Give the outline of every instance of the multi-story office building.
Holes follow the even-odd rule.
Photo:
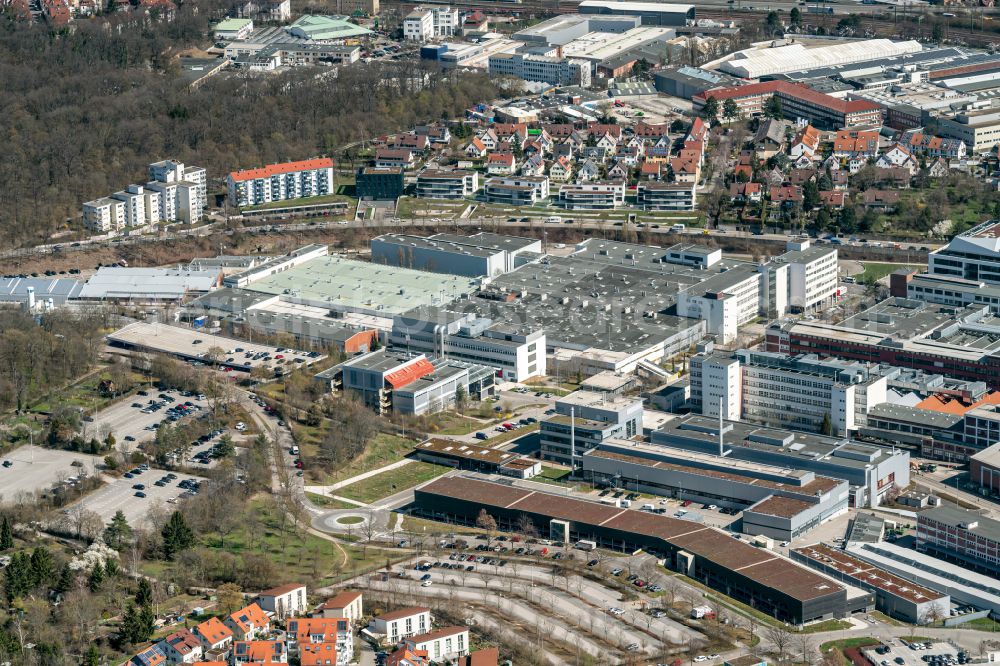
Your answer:
[[[363,200],[370,200],[393,201],[402,195],[404,191],[404,169],[400,167],[373,167],[369,166],[358,169],[356,176],[356,195]]]
[[[764,464],[810,471],[820,475],[846,480],[851,486],[850,504],[857,507],[879,505],[888,492],[909,486],[909,452],[871,445],[842,437],[832,437],[763,426],[731,420],[723,420],[721,435],[718,418],[691,414],[668,422],[650,433],[652,444],[680,450],[693,451]]]
[[[579,456],[611,438],[629,439],[641,434],[643,409],[641,399],[621,396],[608,396],[602,393],[580,390],[558,399],[555,404],[555,414],[542,420],[540,427],[540,444],[542,460],[549,460],[578,467],[582,464]]]
[[[989,221],[953,238],[948,244],[928,254],[928,272],[933,275],[954,277],[996,285],[1000,285],[1000,222]]]
[[[426,170],[417,175],[416,196],[423,198],[450,199],[459,199],[472,196],[479,190],[479,180],[478,173],[474,171],[457,170],[449,171],[434,171]]]
[[[530,206],[549,198],[549,178],[544,176],[533,177],[529,176],[505,177],[487,178],[485,185],[485,198],[490,203]]]
[[[674,183],[654,181],[647,181],[638,183],[637,192],[637,202],[640,207],[646,210],[689,211],[696,209],[696,183]]]
[[[996,443],[971,456],[969,463],[969,480],[980,487],[983,491],[1000,494],[1000,443]],[[994,439],[1000,440],[1000,436]]]
[[[591,182],[575,184],[565,184],[560,187],[558,198],[559,204],[568,210],[612,210],[624,204],[625,186],[625,181],[616,182],[608,181],[606,182]]]
[[[978,155],[992,150],[1000,141],[1000,113],[994,108],[989,108],[943,114],[935,119],[940,134],[945,137],[963,141],[968,148],[969,152]]]
[[[919,512],[917,518],[916,550],[959,562],[971,568],[996,575],[1000,573],[1000,522],[954,505],[944,503],[938,506]]]
[[[723,417],[815,432],[822,431],[824,420],[829,422],[831,434],[846,434],[866,423],[866,415],[871,408],[886,401],[888,379],[863,363],[834,360],[822,360],[814,354],[792,355],[744,350],[733,353],[709,351],[697,354],[690,359],[691,399],[692,411],[709,416],[719,416],[721,403]]]
[[[444,358],[460,360],[493,368],[496,376],[508,381],[521,381],[546,374],[546,338],[543,330],[528,328],[522,330],[470,314],[457,313],[434,307],[422,307],[394,317],[390,341],[394,349],[425,352]]]
[[[898,272],[891,277],[897,285],[905,285],[905,292],[899,293],[891,291],[891,295],[938,304],[961,308],[968,306],[987,306],[993,314],[1000,314],[1000,285],[992,285],[980,280],[967,280],[963,278],[944,275],[920,274],[902,274]]]
[[[240,207],[254,206],[272,202],[333,194],[334,189],[333,162],[329,157],[309,160],[270,165],[260,168],[233,172],[228,175],[227,180],[230,202],[234,205]]]
[[[811,246],[809,240],[789,241],[787,252],[776,260],[789,264],[788,287],[788,305],[793,308],[806,309],[824,306],[834,301],[839,294],[838,263],[838,252],[835,247]]]
[[[706,321],[709,333],[715,335],[723,342],[730,342],[736,338],[739,328],[760,316],[762,309],[762,281],[766,280],[770,270],[769,264],[758,267],[746,265],[715,274],[701,282],[679,292],[677,296],[677,315]],[[787,276],[787,266],[778,266],[776,270]]]
[[[507,75],[530,81],[549,83],[553,85],[574,85],[589,86],[591,82],[591,64],[588,60],[551,56],[514,53],[498,53],[490,56],[488,61],[490,75]]]

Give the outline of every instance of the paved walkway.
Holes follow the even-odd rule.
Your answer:
[[[330,496],[331,492],[368,478],[403,466],[413,462],[410,458],[404,458],[403,459],[379,468],[374,469],[335,483],[328,486],[306,486],[305,491],[326,496]],[[344,500],[352,503],[356,503],[351,500]]]

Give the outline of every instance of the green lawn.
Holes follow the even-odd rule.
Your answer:
[[[870,280],[876,281],[885,277],[897,269],[902,267],[909,266],[920,269],[925,267],[923,265],[917,264],[887,263],[873,262],[864,262],[865,270],[861,273],[854,276],[859,282],[864,282]]]
[[[1000,623],[988,617],[978,618],[959,625],[955,628],[972,629],[982,631],[995,632],[1000,631]]]
[[[449,435],[463,435],[477,430],[489,426],[478,421],[461,415],[449,412],[443,412],[429,417],[428,433],[432,434]]]
[[[820,653],[825,654],[834,650],[839,657],[840,662],[847,666],[851,666],[851,661],[844,655],[843,650],[847,649],[872,646],[881,643],[878,639],[866,636],[853,638],[830,641],[822,644],[820,647]]]
[[[327,474],[318,469],[312,468],[307,470],[311,481],[319,485],[331,484],[386,465],[401,459],[412,450],[416,442],[410,439],[384,433],[378,433],[369,443],[364,453],[346,465],[342,466]],[[309,449],[305,448],[302,452],[304,456],[309,456]]]
[[[561,469],[542,465],[542,470],[538,477],[534,477],[537,479],[542,479],[559,482],[565,482],[570,475],[570,470]]]
[[[371,503],[435,478],[451,470],[452,468],[419,461],[415,461],[406,465],[367,478],[337,490],[337,495],[350,499],[366,503]]]
[[[327,540],[296,528],[288,521],[281,530],[281,522],[273,504],[262,500],[251,500],[247,508],[256,518],[256,527],[251,527],[247,522],[240,522],[236,530],[224,538],[217,534],[202,535],[199,541],[199,547],[209,551],[224,552],[238,557],[244,553],[266,555],[273,563],[282,580],[311,580],[316,585],[327,585],[349,574],[383,566],[386,560],[384,554],[375,549],[364,549],[347,544],[342,546],[348,557],[347,564],[343,565],[343,554]],[[150,569],[146,573],[155,574],[156,570]],[[151,565],[163,564],[154,561]]]
[[[267,210],[277,208],[314,205],[341,202],[346,202],[350,207],[355,201],[349,197],[338,194],[328,195],[270,202],[256,206],[242,208],[243,211],[254,211]]]
[[[332,509],[354,509],[361,508],[354,505],[337,499],[314,493],[305,492],[306,496],[314,505],[325,508]]]

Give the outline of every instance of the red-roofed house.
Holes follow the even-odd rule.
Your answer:
[[[465,147],[465,154],[470,157],[479,158],[484,157],[488,151],[482,140],[480,138],[476,137]]]
[[[875,131],[853,131],[843,130],[837,132],[834,142],[833,154],[838,157],[855,158],[853,157],[872,158],[878,156],[879,142],[879,133]]]
[[[256,602],[263,611],[273,614],[278,620],[286,617],[304,614],[308,610],[307,590],[305,585],[293,583],[262,591],[257,595]]]
[[[426,607],[408,607],[383,614],[373,619],[370,629],[372,633],[384,635],[388,643],[395,645],[405,638],[425,633],[431,629],[432,618],[430,609]]]
[[[261,635],[270,631],[270,619],[255,602],[248,606],[233,613],[224,619],[224,623],[233,633],[234,639],[240,641],[251,641]]]
[[[561,182],[566,182],[571,178],[572,172],[572,167],[568,158],[564,156],[560,156],[551,163],[549,170],[549,178],[554,181]]]
[[[774,187],[770,189],[770,198],[773,203],[801,203],[803,199],[802,193],[800,187],[788,185],[790,186],[784,186]]]
[[[491,175],[512,175],[515,170],[515,159],[512,153],[505,152],[489,154],[486,159],[486,163],[487,173]]]
[[[640,165],[639,174],[641,179],[652,180],[659,180],[661,176],[661,164],[658,162],[653,162],[645,161]]]
[[[700,117],[696,117],[692,123],[685,140],[707,141],[709,128]]]
[[[167,663],[166,657],[160,645],[156,644],[137,653],[128,661],[128,666],[162,666]]]
[[[233,631],[217,618],[213,617],[199,624],[193,629],[193,633],[199,638],[205,651],[206,656],[220,656],[227,658],[233,639]]]
[[[381,148],[376,152],[375,163],[375,168],[385,168],[400,167],[406,169],[411,168],[414,164],[414,155],[412,150],[407,148],[390,148]]]
[[[675,181],[681,183],[685,183],[692,184],[698,182],[700,174],[700,168],[697,161],[678,156],[670,160],[670,165]]]
[[[430,666],[430,660],[426,651],[418,651],[412,650],[408,645],[404,644],[396,650],[388,655],[385,662],[385,666]]]
[[[760,183],[752,182],[735,182],[730,184],[730,194],[734,202],[743,202],[747,201],[754,202],[760,202],[762,198],[762,188]]]
[[[789,151],[790,158],[794,160],[802,156],[812,159],[816,158],[819,152],[820,136],[819,131],[810,125],[807,125],[798,132],[792,141]]]
[[[322,650],[323,654],[340,660],[333,662],[339,666],[349,663],[353,655],[353,635],[351,629],[351,621],[346,618],[311,618],[293,619],[288,622],[287,633],[289,641],[289,652],[301,655],[314,646],[327,645],[332,646],[333,650]]]
[[[644,122],[638,122],[634,129],[634,135],[642,139],[651,139],[655,140],[665,135],[669,132],[669,124],[648,124]]]
[[[315,610],[313,617],[336,618],[346,617],[353,623],[359,622],[363,615],[363,596],[360,591],[345,590],[328,599]]]
[[[187,629],[183,629],[165,637],[159,644],[164,653],[171,664],[191,664],[201,660],[204,650],[201,640],[197,636]]]
[[[340,652],[335,644],[331,643],[321,643],[317,644],[308,644],[300,646],[299,653],[298,653],[300,666],[339,666],[349,663],[353,655]]]
[[[823,191],[819,192],[821,205],[833,209],[839,209],[843,208],[846,200],[846,192],[837,190],[839,191]]]
[[[239,641],[234,644],[232,662],[233,666],[241,666],[253,664],[269,665],[274,664],[288,664],[288,654],[284,641],[257,641]]]

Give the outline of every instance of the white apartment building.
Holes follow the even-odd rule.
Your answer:
[[[297,584],[288,584],[283,586],[265,590],[259,593],[256,600],[261,609],[281,619],[291,616],[302,615],[309,610],[306,585]]]
[[[480,189],[478,172],[461,170],[442,171],[438,170],[426,170],[417,175],[416,190],[416,196],[423,198],[450,199],[459,199],[471,196]]]
[[[429,8],[417,7],[404,18],[403,27],[404,39],[423,42],[436,38],[454,36],[458,30],[460,24],[458,10],[447,6]]]
[[[370,627],[372,633],[384,635],[388,644],[396,644],[407,637],[428,633],[431,629],[432,618],[430,609],[425,607],[406,607],[374,618]]]
[[[127,220],[126,206],[124,202],[110,197],[104,197],[83,204],[83,222],[86,229],[100,234],[107,233],[124,228]]]
[[[504,203],[514,205],[533,205],[548,198],[550,194],[550,184],[547,176],[522,176],[520,177],[497,177],[487,179],[485,185],[485,196],[487,201],[491,203]]]
[[[861,363],[834,359],[822,360],[816,355],[791,356],[779,353],[742,350],[733,353],[708,350],[691,357],[691,405],[694,412],[709,416],[718,416],[721,402],[724,418],[754,422],[774,427],[787,427],[820,433],[824,419],[829,419],[833,435],[845,436],[867,423],[867,414],[876,405],[886,401],[888,379]]]
[[[469,653],[469,631],[467,627],[449,626],[406,639],[407,646],[414,651],[425,650],[433,663],[449,663]]]
[[[234,205],[240,207],[254,206],[272,202],[333,194],[334,185],[333,162],[329,157],[271,165],[264,167],[233,172],[227,176],[227,182],[230,202]]]
[[[592,182],[573,184],[565,184],[560,187],[558,199],[560,205],[568,210],[613,210],[624,204],[625,194],[625,181],[618,182]]]
[[[121,201],[125,204],[126,220],[127,227],[139,227],[143,226],[147,223],[146,210],[147,212],[146,196],[143,187],[139,185],[131,184],[126,190],[117,192],[111,195],[111,198]]]
[[[83,204],[83,220],[85,228],[100,233],[110,233],[120,231],[126,227],[140,227],[162,221],[191,223],[201,219],[207,206],[207,179],[205,169],[170,160],[165,160],[148,165],[149,182],[144,186],[131,183],[126,189],[102,198]],[[111,204],[117,200],[121,205]]]

